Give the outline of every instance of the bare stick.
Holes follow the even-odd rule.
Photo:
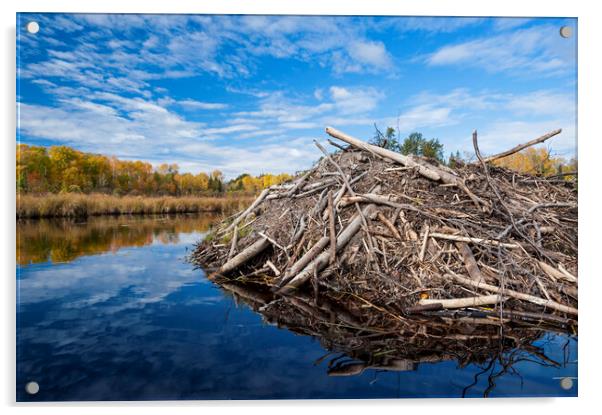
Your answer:
[[[399,232],[395,227],[392,222],[387,219],[382,212],[378,212],[377,217],[389,230],[393,235],[393,236],[399,240],[403,239],[402,238]]]
[[[315,260],[310,263],[298,274],[291,279],[278,293],[287,293],[297,288],[310,278],[311,278],[314,273],[314,267],[319,271],[323,269],[328,265],[328,261],[330,257],[330,253],[326,251],[319,255]],[[362,216],[357,213],[354,218],[340,234],[337,239],[336,251],[338,252],[344,248],[347,244],[359,230],[362,225]],[[374,212],[377,207],[374,205],[368,205],[363,210],[362,214],[368,216]]]
[[[429,227],[430,226],[426,225],[422,243],[422,246],[419,255],[419,260],[422,262],[424,259],[425,254],[427,246],[429,234]]]
[[[221,266],[218,273],[222,274],[226,274],[234,270],[242,265],[246,262],[254,257],[270,246],[270,242],[265,238],[261,238],[243,250],[238,254]]]
[[[281,273],[273,263],[269,260],[268,261],[267,259],[266,264],[274,273],[277,277],[281,275]]]
[[[403,165],[403,166],[416,168],[421,175],[435,181],[441,181],[447,184],[453,184],[464,191],[476,205],[487,205],[486,203],[471,192],[460,178],[446,171],[444,171],[434,166],[419,163],[411,157],[369,144],[363,141],[348,135],[331,127],[327,127],[325,132],[335,138],[339,139],[365,151],[387,158]]]
[[[294,195],[298,190],[305,182],[309,176],[313,173],[314,169],[310,169],[300,178],[298,180],[293,187],[287,194],[288,198]]]
[[[328,236],[325,236],[320,239],[295,263],[286,271],[284,276],[282,280],[279,285],[281,286],[287,283],[291,279],[306,266],[327,246],[330,239]]]
[[[578,279],[568,273],[564,273],[558,270],[542,261],[539,261],[539,265],[542,270],[554,281],[558,280],[558,279],[578,284]]]
[[[231,247],[228,255],[227,260],[229,260],[233,257],[235,253],[237,248],[238,236],[238,226],[235,226],[231,243]]]
[[[454,273],[446,274],[446,275],[464,285],[485,290],[488,291],[502,294],[502,295],[522,300],[570,314],[578,315],[578,310],[572,307],[568,306],[552,301],[507,289],[502,289],[498,287],[481,282],[474,281],[463,277]]]
[[[470,307],[475,307],[479,306],[486,305],[496,304],[504,300],[502,296],[497,294],[495,295],[481,296],[473,297],[449,299],[421,299],[418,304],[421,305],[440,304],[443,309],[463,308]]]
[[[468,273],[472,280],[477,281],[481,281],[485,280],[485,279],[478,266],[471,249],[465,242],[456,242],[455,244],[458,249]]]
[[[330,264],[333,264],[335,262],[336,252],[336,236],[335,223],[334,208],[332,192],[328,192],[328,203],[329,217],[330,251]]]
[[[368,259],[371,264],[378,269],[378,264],[374,261],[374,257],[372,253],[374,250],[374,244],[370,235],[367,222],[358,203],[356,201],[355,206],[360,217],[362,226],[366,234],[370,250],[368,253]],[[352,188],[345,174],[339,165],[332,158],[320,143],[316,140],[314,140],[315,145],[320,149],[327,159],[340,173],[348,192],[351,196],[355,196],[355,193]]]
[[[441,180],[441,176],[434,170],[421,165],[417,163],[409,157],[402,154],[391,151],[384,148],[372,145],[346,134],[331,127],[326,127],[326,133],[353,146],[365,151],[387,158],[408,167],[416,168],[422,175],[432,180],[437,181]]]
[[[515,248],[520,248],[520,245],[516,244],[507,243],[503,243],[495,240],[487,239],[472,237],[466,237],[457,235],[453,235],[440,233],[431,233],[430,237],[455,241],[472,243],[488,245],[499,246],[512,249]]]
[[[562,132],[562,129],[557,129],[542,136],[532,140],[526,143],[518,145],[511,149],[498,154],[487,157],[482,160],[485,162],[491,162],[498,159],[503,158],[529,147],[545,141],[554,136]]]
[[[263,190],[254,202],[225,229],[220,233],[227,233],[235,227],[251,213],[266,197],[270,190],[269,188]]]
[[[277,247],[284,252],[288,259],[288,250],[277,242],[272,238],[262,232],[258,232],[259,235],[265,238],[273,245]]]

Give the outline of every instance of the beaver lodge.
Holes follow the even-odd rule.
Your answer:
[[[325,132],[345,144],[329,141],[337,150],[330,154],[316,141],[324,156],[317,164],[290,182],[265,189],[246,210],[219,223],[195,249],[190,259],[208,271],[209,278],[262,313],[267,321],[301,333],[319,337],[327,348],[344,352],[360,360],[349,367],[335,367],[332,374],[354,374],[370,366],[408,371],[417,362],[456,358],[463,362],[479,361],[505,349],[491,339],[498,338],[504,346],[533,351],[532,342],[546,330],[577,333],[577,191],[573,181],[523,175],[490,163],[558,134],[558,130],[497,155],[484,158],[479,152],[476,131],[472,138],[478,161],[453,168],[419,157],[406,156],[367,143],[329,127]]]

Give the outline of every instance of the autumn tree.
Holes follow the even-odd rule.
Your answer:
[[[49,148],[19,144],[17,148],[16,163],[16,187],[19,192],[41,193],[54,192],[96,192],[120,194],[171,195],[201,195],[209,193],[222,193],[226,190],[254,193],[264,188],[289,180],[292,176],[284,174],[280,175],[265,174],[255,177],[245,174],[226,184],[223,173],[219,170],[215,170],[210,173],[200,172],[196,174],[179,172],[178,164],[163,163],[155,168],[148,162],[123,160],[98,154],[84,153],[66,146],[54,146]]]
[[[546,176],[577,171],[577,162],[574,158],[567,162],[566,160],[560,157],[556,157],[552,156],[551,151],[543,147],[531,147],[522,151],[494,161],[495,165],[508,168],[516,171],[522,173],[541,176]]]

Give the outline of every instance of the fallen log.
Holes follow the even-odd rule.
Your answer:
[[[579,279],[569,274],[556,269],[542,261],[539,261],[539,265],[542,270],[554,281],[558,280],[562,280],[571,282],[577,284]]]
[[[313,276],[316,269],[318,272],[325,268],[328,264],[330,256],[330,252],[326,251],[321,254],[304,268],[300,273],[295,276],[285,285],[277,293],[288,293],[302,285],[306,281]],[[351,239],[358,232],[362,225],[362,217],[369,216],[376,210],[376,205],[368,205],[362,210],[361,214],[356,214],[354,218],[340,234],[337,239],[336,250],[338,252],[344,248]],[[326,244],[330,238],[326,237]]]
[[[341,140],[358,148],[391,160],[401,164],[404,166],[414,168],[423,176],[435,181],[441,181],[444,183],[456,186],[464,191],[477,206],[481,205],[488,206],[485,202],[472,193],[460,178],[448,172],[434,166],[416,162],[413,158],[384,148],[372,145],[346,134],[331,127],[327,127],[325,131],[333,137]]]
[[[324,236],[317,241],[304,255],[287,270],[282,279],[277,285],[281,287],[287,283],[293,278],[304,268],[322,251],[323,251],[328,244],[330,240],[330,236]]]
[[[419,300],[418,305],[424,305],[439,304],[444,309],[449,309],[473,307],[496,304],[497,304],[505,300],[501,295],[489,295],[487,296],[482,296],[451,299],[423,299]]]
[[[236,269],[248,261],[262,252],[271,245],[267,238],[261,238],[243,250],[225,263],[219,268],[218,273],[221,274],[226,274]]]
[[[430,237],[437,239],[443,239],[461,242],[465,242],[485,245],[498,246],[511,249],[516,248],[520,248],[520,245],[516,244],[508,243],[504,243],[494,240],[475,237],[467,237],[456,235],[447,234],[441,233],[430,233]]]
[[[554,301],[541,298],[507,289],[504,289],[481,282],[474,281],[470,279],[462,277],[454,273],[445,274],[460,283],[467,286],[478,288],[488,291],[502,294],[502,295],[533,303],[538,305],[557,310],[558,311],[570,314],[578,315],[578,310],[572,307],[561,304]]]

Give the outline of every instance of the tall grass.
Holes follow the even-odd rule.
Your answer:
[[[196,197],[192,196],[180,197],[165,196],[157,197],[133,196],[117,196],[102,194],[83,194],[67,193],[63,194],[29,195],[25,194],[17,194],[17,207],[16,212],[17,218],[70,217],[82,217],[102,215],[123,215],[166,214],[202,212],[222,212],[227,213],[242,209],[252,202],[253,196],[240,195],[232,196],[214,197],[208,196]]]

